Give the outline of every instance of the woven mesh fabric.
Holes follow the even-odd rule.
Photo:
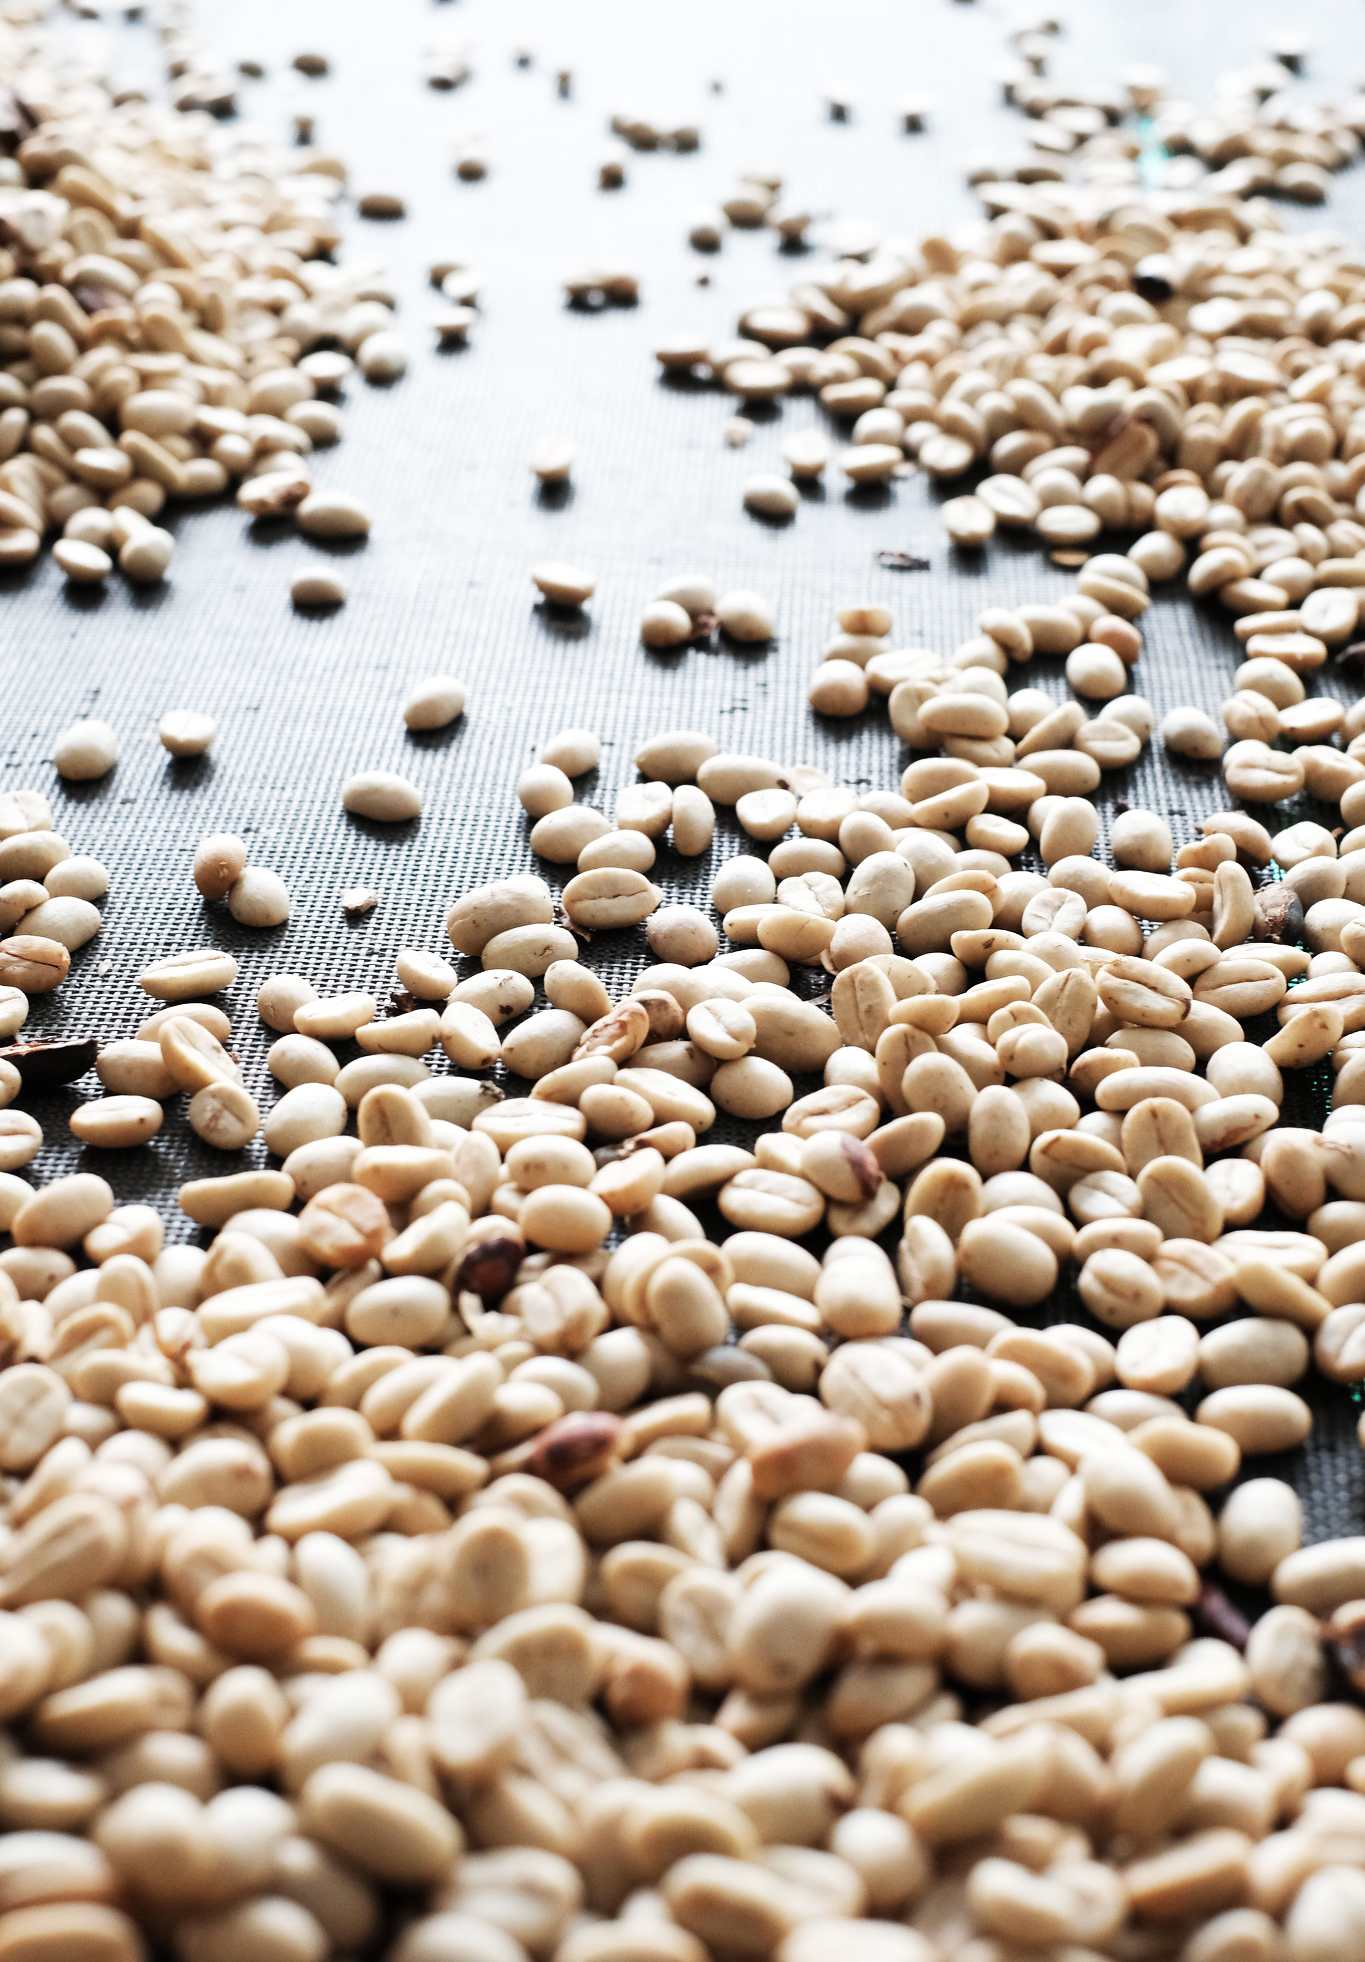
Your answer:
[[[785,527],[744,516],[739,485],[754,470],[776,467],[782,435],[821,417],[808,398],[763,417],[745,451],[723,446],[728,397],[657,380],[651,346],[677,332],[724,338],[744,304],[783,291],[804,265],[763,234],[735,233],[712,259],[687,250],[689,214],[724,195],[740,169],[769,161],[787,172],[789,195],[823,215],[864,213],[913,236],[975,215],[961,170],[967,152],[1021,153],[1021,122],[997,102],[1005,16],[994,6],[861,0],[852,10],[793,0],[780,11],[695,0],[681,24],[612,0],[526,0],[512,19],[496,0],[359,6],[239,0],[197,24],[229,55],[261,55],[271,76],[245,88],[241,119],[282,137],[293,101],[315,111],[319,138],[349,158],[355,190],[396,186],[409,196],[407,221],[351,225],[351,256],[374,255],[390,268],[415,359],[392,389],[351,388],[344,444],[316,459],[320,482],[361,494],[376,520],[366,545],[323,549],[284,525],[252,526],[230,505],[172,515],[178,554],[165,590],[68,590],[50,559],[0,582],[4,780],[49,792],[59,832],[112,870],[104,928],[57,995],[36,1001],[26,1034],[130,1035],[151,1007],[135,980],[149,959],[191,946],[226,946],[242,969],[225,1000],[248,1087],[271,1101],[255,988],[269,972],[302,971],[323,993],[363,987],[386,1000],[399,946],[444,950],[445,907],[469,884],[534,865],[511,785],[542,737],[563,724],[593,725],[605,740],[602,767],[578,794],[609,809],[641,737],[666,727],[709,728],[725,746],[820,765],[855,787],[894,787],[905,759],[880,710],[847,724],[816,725],[803,692],[839,605],[868,598],[892,605],[898,644],[952,648],[984,604],[1056,596],[1070,581],[1035,550],[1004,539],[976,558],[949,551],[925,481],[848,494],[835,471]],[[1277,0],[1248,0],[1235,11],[1178,0],[1089,0],[1054,47],[1059,78],[1111,82],[1130,61],[1160,59],[1192,99],[1209,101],[1222,68],[1259,59],[1284,13]],[[97,1168],[120,1199],[156,1202],[175,1237],[190,1230],[174,1204],[179,1182],[264,1160],[261,1146],[226,1160],[191,1136],[178,1100],[157,1140],[134,1153],[86,1152],[69,1137],[65,1116],[98,1088],[93,1077],[32,1105],[49,1139],[28,1177]],[[772,596],[780,631],[769,649],[650,654],[637,643],[638,608],[662,577],[687,569]],[[1158,713],[1191,701],[1216,713],[1240,655],[1223,615],[1180,596],[1157,599],[1134,682]],[[1282,1470],[1302,1491],[1312,1537],[1362,1530],[1365,1482],[1348,1394],[1315,1390],[1316,1436]],[[287,929],[253,934],[198,899],[189,872],[197,839],[225,828],[286,880],[296,908]],[[1225,796],[1217,768],[1174,766],[1156,746],[1097,793],[1104,835],[1118,799],[1168,813],[1179,844]],[[594,188],[609,115],[629,103],[702,123],[699,153],[632,156],[624,191]],[[484,270],[484,309],[468,350],[441,354],[427,346],[428,262],[447,254]],[[389,828],[347,818],[339,804],[342,777],[360,767],[400,768],[426,793],[420,822]],[[57,732],[79,713],[108,718],[123,738],[119,769],[99,784],[61,787],[47,761]],[[397,706],[415,678],[444,670],[467,678],[470,712],[451,731],[407,736]],[[1357,54],[1354,7],[1326,0],[1313,10],[1310,90],[1343,89]],[[640,271],[642,304],[591,315],[564,307],[558,277],[597,259]],[[527,568],[545,557],[587,565],[600,583],[586,615],[564,620],[535,605]],[[155,721],[168,707],[205,707],[221,733],[209,758],[174,763],[156,743]],[[327,559],[345,571],[353,597],[334,618],[305,618],[289,606],[290,578]],[[156,75],[150,27],[72,28],[73,53],[98,35],[123,80]],[[525,463],[535,439],[558,430],[579,445],[570,494],[537,493]],[[468,36],[475,79],[449,95],[422,86],[422,47]],[[615,993],[645,961],[642,935],[603,935],[587,955]],[[706,899],[710,865],[661,853],[655,876],[670,899]],[[486,131],[491,175],[462,185],[449,169],[453,142]],[[1361,171],[1338,180],[1327,219],[1357,233]],[[930,134],[900,134],[895,105],[909,91],[935,100]],[[333,75],[307,84],[287,74],[288,57],[309,45],[332,55]],[[1321,1087],[1295,1083],[1285,1106],[1290,1122],[1321,1122]],[[852,121],[827,121],[820,89],[833,76],[852,93]],[[338,901],[356,883],[382,894],[374,913],[350,923]],[[1060,662],[1038,661],[1016,679],[1066,697]],[[930,570],[894,573],[875,561],[885,547],[924,554]],[[714,857],[736,850],[740,834],[723,814]],[[1065,1292],[1038,1319],[1084,1314]],[[556,67],[573,67],[572,96],[556,96]],[[511,60],[520,39],[538,49],[528,69]],[[1322,214],[1287,211],[1290,226],[1319,224]]]

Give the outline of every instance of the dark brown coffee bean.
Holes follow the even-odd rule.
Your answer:
[[[70,1083],[95,1066],[100,1046],[94,1037],[18,1044],[0,1049],[0,1060],[8,1061],[18,1069],[25,1090],[46,1090]]]
[[[1211,1583],[1205,1583],[1191,1611],[1192,1620],[1199,1631],[1228,1643],[1240,1651],[1245,1651],[1251,1628],[1249,1621],[1222,1591]]]
[[[499,1301],[510,1290],[526,1251],[525,1244],[518,1238],[508,1234],[482,1239],[467,1248],[460,1261],[455,1278],[455,1292],[473,1292],[486,1304]]]
[[[620,1419],[611,1413],[598,1411],[572,1412],[543,1429],[521,1469],[563,1491],[570,1491],[602,1475],[616,1455],[622,1426]]]

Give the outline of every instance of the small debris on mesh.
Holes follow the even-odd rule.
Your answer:
[[[704,612],[694,616],[693,629],[690,638],[691,645],[706,646],[712,644],[719,629],[720,622],[715,612]]]
[[[1250,1633],[1250,1623],[1223,1591],[1213,1584],[1206,1582],[1191,1610],[1191,1619],[1200,1632],[1230,1644],[1239,1651],[1245,1651]]]
[[[1251,930],[1256,940],[1296,941],[1303,929],[1303,908],[1299,894],[1287,881],[1279,880],[1257,889],[1253,896],[1254,916]]]
[[[888,569],[910,571],[930,570],[930,560],[924,557],[904,550],[881,550],[874,554],[877,563]]]
[[[1365,1604],[1354,1602],[1344,1604],[1335,1611],[1325,1626],[1326,1650],[1329,1660],[1346,1684],[1358,1691],[1365,1686]]]
[[[365,914],[373,910],[379,902],[379,894],[372,889],[364,887],[353,887],[344,891],[341,896],[341,905],[344,912],[353,917]]]
[[[560,901],[555,901],[554,906],[554,924],[570,932],[580,944],[586,946],[591,944],[593,937],[592,931],[581,923],[574,920]]]

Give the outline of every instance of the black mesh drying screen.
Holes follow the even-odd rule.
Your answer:
[[[997,102],[1004,10],[936,0],[738,6],[695,0],[682,20],[616,0],[460,4],[237,0],[196,23],[227,54],[263,57],[270,78],[244,87],[242,116],[282,139],[295,99],[350,162],[355,190],[397,186],[410,201],[406,222],[352,224],[349,252],[388,264],[415,353],[409,376],[392,389],[351,388],[344,444],[318,458],[319,479],[362,495],[376,522],[364,548],[337,552],[353,596],[335,618],[308,619],[290,609],[290,578],[325,555],[287,527],[252,527],[230,504],[173,516],[178,556],[164,591],[68,590],[50,558],[0,584],[5,782],[44,788],[71,848],[100,856],[114,876],[103,927],[57,996],[36,1001],[28,1032],[128,1036],[150,1007],[135,978],[150,958],[190,946],[226,946],[242,965],[227,1006],[249,1088],[270,1101],[255,988],[273,970],[301,970],[323,993],[360,986],[386,998],[399,946],[442,948],[446,905],[465,886],[533,864],[511,785],[542,737],[563,724],[591,724],[605,739],[602,767],[579,794],[609,807],[642,736],[669,726],[711,729],[725,746],[818,764],[855,786],[894,786],[904,759],[880,712],[841,726],[817,726],[803,693],[838,606],[867,597],[894,608],[897,642],[949,649],[970,632],[981,605],[1063,592],[1068,575],[1007,540],[979,559],[950,553],[924,481],[848,495],[836,471],[784,528],[742,514],[742,478],[776,464],[782,435],[819,417],[810,399],[792,400],[738,452],[723,446],[728,397],[658,381],[651,346],[677,332],[724,338],[745,303],[784,289],[802,268],[764,233],[734,233],[711,259],[687,249],[689,214],[724,195],[740,169],[770,162],[786,173],[790,195],[824,216],[866,214],[912,237],[975,215],[961,169],[969,151],[1020,152],[1020,121]],[[1210,101],[1221,69],[1258,60],[1284,15],[1279,0],[1247,0],[1233,14],[1209,0],[1088,0],[1053,47],[1060,78],[1110,82],[1131,62],[1160,60],[1191,99]],[[123,1155],[78,1150],[64,1119],[97,1086],[94,1077],[33,1105],[49,1138],[29,1177],[98,1168],[122,1200],[152,1200],[184,1235],[174,1195],[182,1179],[236,1168],[190,1135],[178,1103],[154,1143]],[[770,649],[651,655],[637,641],[639,606],[662,577],[688,568],[771,595],[780,629]],[[1136,683],[1159,715],[1185,701],[1216,711],[1239,655],[1224,616],[1172,596],[1152,607]],[[1313,1537],[1363,1529],[1365,1484],[1348,1396],[1317,1394],[1315,1439],[1286,1469],[1304,1496]],[[198,899],[189,872],[195,841],[220,829],[239,832],[292,891],[295,917],[278,932],[250,933]],[[1106,826],[1117,797],[1169,813],[1179,843],[1224,796],[1216,768],[1173,768],[1157,745],[1097,795]],[[594,188],[611,112],[632,104],[702,124],[699,153],[632,156],[624,191]],[[484,270],[484,308],[466,352],[429,349],[427,264],[445,254]],[[99,785],[62,789],[48,761],[56,733],[78,713],[107,717],[123,739],[119,769]],[[350,770],[399,767],[427,794],[421,822],[389,829],[346,818],[338,794]],[[1360,43],[1349,0],[1323,0],[1309,10],[1309,93],[1345,90]],[[467,678],[470,711],[451,732],[406,736],[397,707],[412,680],[441,670]],[[592,316],[563,307],[559,277],[597,259],[639,269],[642,304]],[[599,589],[583,619],[565,624],[534,605],[528,567],[551,556],[594,569]],[[126,81],[157,74],[150,26],[70,27],[73,55],[102,47]],[[206,708],[221,724],[211,757],[177,764],[157,745],[155,723],[168,707]],[[579,446],[573,494],[537,495],[526,462],[536,438],[558,430]],[[422,85],[423,46],[461,37],[470,40],[475,79],[450,95]],[[612,989],[626,984],[644,959],[636,938],[606,935],[589,955]],[[662,854],[657,876],[670,898],[706,898],[708,866]],[[454,180],[452,143],[485,131],[492,171],[481,184]],[[1328,218],[1358,236],[1361,172],[1337,180]],[[901,134],[896,103],[911,90],[935,100],[930,134]],[[331,78],[304,83],[286,65],[305,46],[331,54]],[[382,900],[359,924],[342,916],[341,891],[371,883]],[[826,119],[820,90],[836,76],[855,104],[848,124]],[[875,562],[885,547],[924,554],[928,571],[892,572]],[[1035,662],[1025,679],[1064,697],[1060,663]],[[558,67],[575,75],[567,101],[554,88]],[[735,849],[733,826],[722,823],[717,854]],[[525,69],[511,55],[522,40],[537,50]]]

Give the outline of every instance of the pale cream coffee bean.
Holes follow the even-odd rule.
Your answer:
[[[243,1085],[229,1081],[217,1081],[198,1090],[190,1099],[186,1114],[191,1127],[204,1142],[219,1150],[232,1151],[241,1149],[255,1137],[260,1128],[260,1113],[254,1101]]]
[[[393,1885],[432,1885],[451,1867],[463,1844],[460,1829],[442,1804],[422,1790],[356,1763],[329,1763],[314,1771],[305,1784],[299,1800],[299,1826],[364,1874]]]
[[[231,1024],[223,1010],[209,1003],[198,1001],[190,1001],[182,1003],[170,1003],[145,1018],[136,1030],[136,1040],[154,1043],[160,1046],[162,1031],[171,1021],[189,1021],[197,1024],[219,1043],[224,1044],[231,1039]]]
[[[1214,1390],[1240,1384],[1261,1383],[1290,1387],[1306,1374],[1310,1358],[1309,1340],[1298,1326],[1271,1316],[1255,1315],[1208,1332],[1200,1341],[1199,1368],[1206,1388]]]
[[[185,435],[195,426],[191,405],[172,390],[153,387],[136,393],[122,403],[120,419],[124,428],[159,438],[174,434]]]
[[[762,1120],[775,1116],[789,1106],[794,1096],[794,1088],[789,1075],[775,1065],[755,1056],[747,1055],[735,1060],[722,1063],[710,1080],[707,1091],[718,1107],[736,1116],[751,1120]]]
[[[345,780],[342,787],[342,805],[353,815],[384,823],[399,823],[419,817],[423,806],[422,794],[410,781],[397,773],[385,770],[369,770],[354,774]]]
[[[574,796],[572,782],[566,774],[553,765],[539,763],[522,772],[516,783],[516,795],[524,810],[535,820],[552,812],[572,805]]]
[[[236,502],[252,519],[274,519],[286,517],[296,512],[313,490],[311,477],[300,459],[292,459],[280,465],[277,453],[272,453],[260,472],[243,482],[237,491]]]
[[[568,882],[561,897],[564,908],[573,924],[591,931],[624,927],[640,923],[655,911],[663,893],[642,874],[626,869],[605,868],[578,874]]]
[[[16,986],[0,987],[0,1040],[9,1041],[20,1030],[27,1018],[29,1011],[29,1004],[26,996]]]
[[[430,1081],[430,1070],[421,1057],[410,1053],[387,1053],[381,1050],[376,1053],[368,1053],[343,1066],[338,1076],[336,1086],[346,1099],[349,1108],[357,1109],[370,1090],[379,1087],[393,1086],[410,1089]]]
[[[1268,1454],[1290,1450],[1304,1442],[1314,1426],[1309,1406],[1292,1390],[1272,1384],[1250,1383],[1219,1389],[1204,1398],[1195,1411],[1196,1421],[1222,1429],[1235,1439],[1245,1456]]]
[[[73,584],[92,584],[102,582],[114,568],[109,554],[97,546],[64,536],[55,543],[52,557]]]
[[[612,1227],[612,1215],[606,1204],[594,1194],[574,1185],[550,1185],[536,1187],[523,1201],[518,1221],[522,1234],[529,1243],[568,1255],[589,1253],[602,1244]]]
[[[300,607],[340,607],[348,598],[348,585],[340,575],[332,572],[311,571],[296,575],[291,583],[290,594],[293,605]]]
[[[440,1020],[440,1040],[447,1057],[460,1069],[481,1070],[492,1068],[501,1054],[501,1044],[494,1021],[471,1000],[448,1001]]]
[[[860,439],[839,454],[839,467],[855,486],[888,482],[898,473],[905,473],[905,453],[899,440],[878,441]]]
[[[89,781],[102,777],[115,767],[119,754],[118,738],[111,726],[103,721],[89,719],[71,724],[58,738],[54,748],[52,761],[60,776],[72,781]]]
[[[120,1149],[142,1144],[159,1132],[163,1119],[162,1105],[152,1098],[138,1095],[115,1095],[79,1106],[71,1114],[69,1123],[72,1133],[86,1144],[103,1149]]]
[[[272,1045],[267,1055],[267,1066],[271,1075],[288,1090],[309,1082],[335,1083],[340,1067],[332,1050],[319,1041],[296,1033],[283,1036]]]
[[[1160,1280],[1147,1261],[1129,1249],[1119,1246],[1099,1247],[1087,1256],[1078,1278],[1078,1291],[1091,1313],[1108,1327],[1129,1331],[1149,1323],[1162,1312],[1163,1296]]]
[[[1162,582],[1175,578],[1184,567],[1186,560],[1185,552],[1178,539],[1162,529],[1145,533],[1129,546],[1127,555],[1151,581]]]
[[[232,955],[213,949],[183,953],[152,964],[139,975],[139,986],[155,998],[168,1003],[188,1002],[230,987],[237,977],[238,965]]]
[[[1169,825],[1158,814],[1142,809],[1131,809],[1116,815],[1110,826],[1110,844],[1116,865],[1148,872],[1164,872],[1168,870],[1175,849]]]
[[[608,835],[611,827],[607,818],[597,808],[575,803],[551,811],[535,822],[529,840],[533,853],[555,864],[575,864],[587,846]]]
[[[84,543],[92,544],[107,551],[116,542],[113,513],[100,505],[79,508],[67,521],[63,529],[65,537]],[[113,463],[112,470],[122,472],[122,463]]]
[[[959,477],[971,468],[975,458],[972,444],[964,438],[935,432],[921,441],[916,454],[922,468],[937,481],[945,481]]]
[[[650,947],[659,960],[690,967],[712,960],[717,953],[719,942],[715,927],[699,908],[679,905],[660,908],[651,915],[646,925],[646,936]]]
[[[532,569],[531,580],[545,598],[552,604],[574,609],[582,608],[596,590],[596,576],[563,562],[543,562]]]
[[[576,778],[595,769],[600,761],[602,744],[599,736],[589,729],[571,728],[559,731],[541,743],[538,754],[538,761],[560,769],[571,778]]]
[[[489,1038],[509,1070],[534,1081],[569,1063],[586,1031],[581,1020],[569,1011],[552,1008],[531,1016],[508,1033],[500,1044],[487,1017],[480,1018],[486,1026],[481,1028],[472,1019],[479,1014],[467,1004],[455,1004],[446,1010],[442,1032],[457,1032],[464,1054],[475,1053],[481,1046],[486,1057]],[[490,1067],[487,1060],[478,1066]]]
[[[282,1158],[304,1145],[320,1139],[338,1137],[345,1132],[348,1107],[344,1095],[332,1085],[311,1082],[286,1091],[266,1117],[262,1131],[267,1150]]]
[[[358,500],[344,493],[335,491],[311,490],[297,506],[294,514],[301,529],[310,535],[325,538],[354,538],[368,535],[373,521]]]
[[[714,612],[716,607],[716,591],[712,582],[702,574],[685,574],[673,576],[656,589],[651,598],[657,601],[672,601],[683,607],[693,621]]]
[[[403,721],[410,730],[423,731],[445,728],[465,712],[467,697],[466,684],[452,677],[439,675],[426,678],[415,684],[405,696],[402,708]]]
[[[439,1281],[420,1276],[398,1276],[369,1285],[353,1296],[345,1311],[345,1328],[352,1339],[369,1347],[393,1342],[407,1348],[421,1348],[436,1342],[449,1314],[449,1296]],[[423,1423],[419,1417],[405,1430],[405,1435],[422,1437]]]
[[[534,445],[530,459],[530,468],[540,483],[547,485],[566,483],[570,480],[576,456],[575,444],[566,437],[552,435],[543,438]]]
[[[407,370],[409,355],[408,344],[402,335],[390,330],[383,330],[368,335],[360,344],[355,354],[356,364],[368,381],[385,383],[400,379]]]
[[[843,660],[827,660],[814,670],[807,685],[807,699],[815,713],[847,718],[860,713],[867,705],[870,694],[870,685],[865,671],[854,662]]]
[[[448,998],[458,986],[458,977],[454,968],[442,958],[419,949],[401,949],[395,960],[395,972],[400,983],[411,994],[422,1000],[440,1001]]]
[[[684,645],[691,639],[694,631],[692,618],[684,607],[673,600],[652,600],[642,611],[640,625],[640,638],[644,645],[654,648],[671,648]]]
[[[584,845],[577,858],[577,870],[584,871],[612,867],[648,872],[654,865],[657,855],[653,842],[644,832],[637,830],[618,830],[605,832]]]
[[[73,897],[92,902],[104,897],[109,889],[109,873],[102,863],[92,857],[82,855],[63,860],[45,874],[43,882],[48,893],[54,897]]]
[[[1193,707],[1180,707],[1171,710],[1163,719],[1161,726],[1162,741],[1174,754],[1198,761],[1214,760],[1223,754],[1223,738],[1211,716]]]
[[[1177,1396],[1193,1379],[1201,1365],[1200,1335],[1196,1325],[1181,1316],[1166,1314],[1128,1328],[1120,1338],[1114,1357],[1119,1381],[1127,1387],[1165,1396]]]
[[[1119,655],[1111,648],[1093,643],[1085,643],[1067,656],[1065,667],[1067,681],[1076,693],[1087,699],[1109,701],[1122,694],[1127,683],[1127,669]]]
[[[1233,743],[1223,757],[1224,778],[1230,791],[1244,800],[1258,802],[1277,802],[1294,795],[1304,787],[1306,766],[1299,755],[1280,752],[1255,739]]]
[[[625,786],[617,795],[614,806],[614,816],[618,828],[639,831],[652,839],[661,836],[667,827],[671,816],[672,792],[670,787],[660,782]]]
[[[758,473],[745,480],[742,493],[742,501],[745,509],[762,516],[778,519],[789,519],[795,515],[800,505],[800,496],[790,479],[775,473]]]
[[[171,710],[162,716],[158,725],[158,736],[164,748],[177,758],[187,758],[204,754],[211,746],[217,731],[215,719],[201,712],[190,710]]]
[[[983,499],[970,494],[948,500],[942,507],[941,514],[950,540],[959,547],[965,549],[978,549],[988,543],[996,528],[996,515]]]
[[[240,1083],[241,1073],[214,1032],[187,1014],[174,1014],[161,1023],[156,1037],[163,1061],[183,1091],[197,1091],[209,1083]]]
[[[36,936],[55,942],[71,952],[88,943],[101,929],[103,922],[98,910],[91,902],[82,898],[49,898],[23,915],[18,924],[18,932],[25,936]]]
[[[1292,1488],[1279,1479],[1259,1478],[1244,1481],[1231,1492],[1221,1510],[1218,1525],[1218,1558],[1221,1566],[1233,1579],[1252,1585],[1265,1585],[1276,1568],[1302,1545],[1302,1504]]]
[[[17,935],[0,942],[0,982],[30,996],[52,991],[65,979],[70,967],[70,955],[66,947],[54,940],[38,935]]]
[[[295,1032],[295,1017],[298,1010],[317,999],[315,988],[304,976],[281,973],[270,977],[261,985],[256,997],[257,1011],[263,1021],[278,1033],[286,1034]],[[372,1019],[372,1011],[363,1019]]]
[[[151,1041],[123,1040],[103,1045],[95,1067],[100,1080],[107,1090],[117,1095],[164,1099],[174,1096],[179,1086],[164,1063],[159,1043]]]
[[[45,1134],[37,1121],[27,1113],[11,1108],[0,1110],[0,1172],[11,1173],[31,1162],[42,1148]]]
[[[1031,1232],[1002,1220],[988,1218],[969,1221],[959,1243],[959,1260],[964,1276],[993,1299],[1015,1306],[1030,1306],[1047,1296],[1057,1281],[1058,1262],[1050,1247]]]
[[[246,869],[247,849],[245,842],[232,834],[213,834],[201,840],[195,851],[193,873],[196,886],[203,897],[211,901],[225,898],[232,887]]]
[[[527,1192],[548,1184],[567,1184],[586,1187],[591,1183],[596,1169],[592,1154],[585,1145],[569,1137],[548,1136],[541,1138],[525,1138],[512,1145],[507,1154],[506,1165],[508,1173],[520,1188]]]
[[[716,618],[723,632],[732,639],[744,643],[757,643],[770,640],[774,633],[774,621],[768,602],[757,593],[745,588],[722,594],[715,604]]]
[[[783,440],[781,456],[794,480],[801,481],[818,480],[829,463],[833,446],[822,430],[808,429],[794,432]]]
[[[291,901],[287,888],[277,874],[266,868],[247,866],[228,891],[227,900],[230,913],[239,924],[262,930],[274,928],[287,923],[291,913]]]
[[[511,970],[532,979],[539,978],[554,962],[577,959],[579,944],[570,930],[549,925],[524,925],[498,932],[483,946],[481,958],[485,968]]]
[[[1298,1549],[1285,1557],[1273,1573],[1271,1585],[1276,1598],[1320,1615],[1329,1613],[1347,1603],[1365,1598],[1362,1577],[1365,1573],[1365,1536],[1349,1536]]]

